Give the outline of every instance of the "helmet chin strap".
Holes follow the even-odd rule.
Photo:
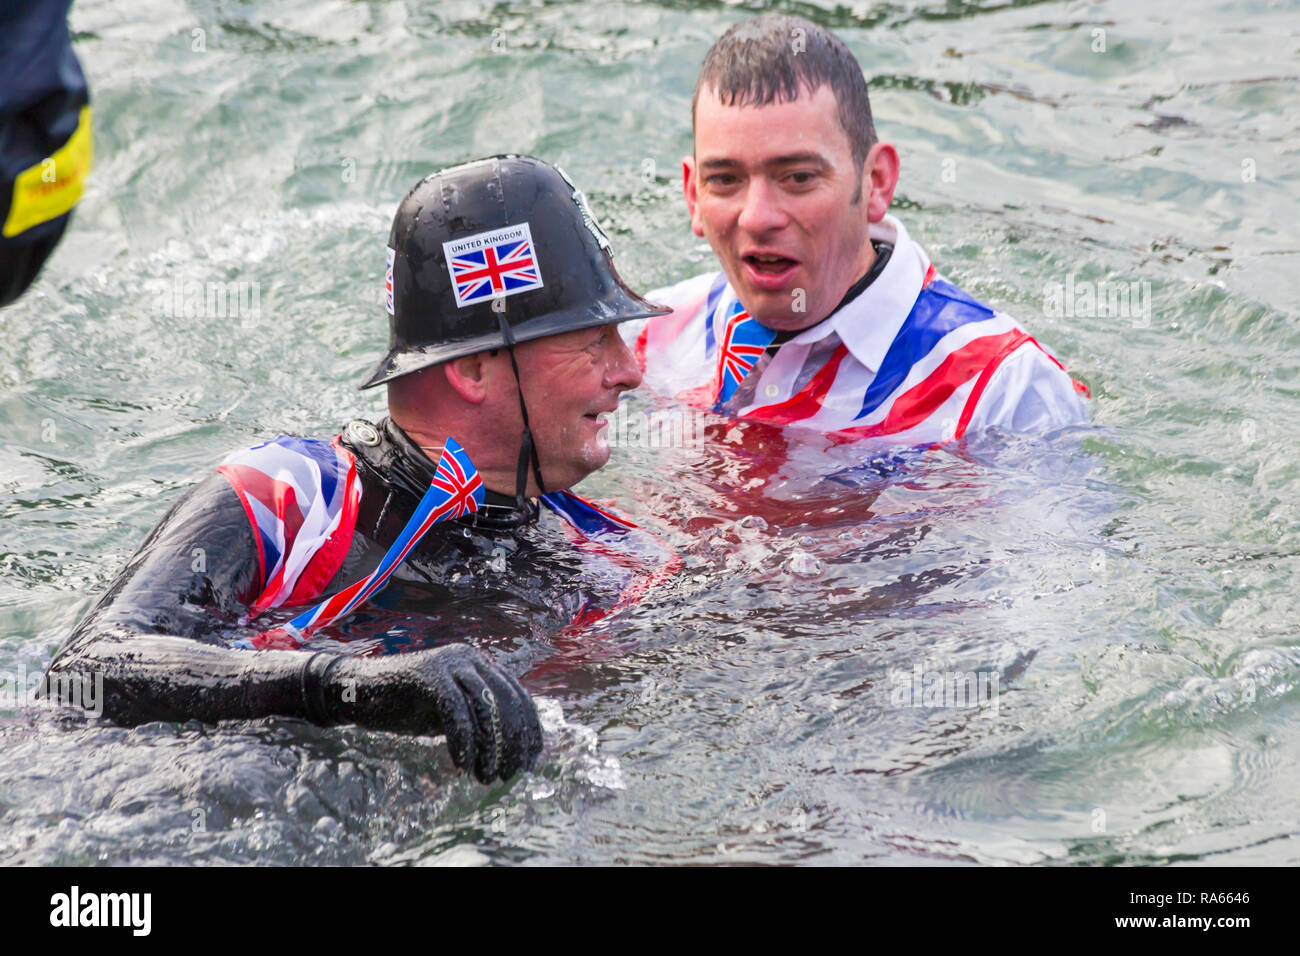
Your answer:
[[[547,492],[541,471],[539,458],[532,434],[514,349],[515,341],[512,330],[505,318],[504,309],[497,311],[500,330],[509,355],[517,387],[523,424],[523,432],[517,468],[516,491],[516,507],[522,512],[525,507],[525,495],[529,463],[531,462],[540,494]]]

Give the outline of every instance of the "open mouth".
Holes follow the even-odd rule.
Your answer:
[[[781,256],[753,255],[743,256],[744,261],[757,271],[764,274],[775,275],[782,273],[797,264],[795,260]]]

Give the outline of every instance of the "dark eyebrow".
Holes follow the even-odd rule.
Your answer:
[[[764,165],[770,168],[799,164],[810,164],[822,170],[830,165],[823,155],[814,151],[805,151],[773,157],[765,161]],[[740,165],[737,160],[723,157],[703,160],[700,164],[701,171],[724,169]]]
[[[775,157],[767,161],[766,166],[781,166],[799,164],[810,164],[822,168],[828,167],[829,163],[821,153],[811,151],[807,151]]]

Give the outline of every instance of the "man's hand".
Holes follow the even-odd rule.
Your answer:
[[[542,732],[536,708],[530,697],[513,676],[489,662],[476,650],[466,645],[454,645],[422,653],[423,658],[412,671],[412,677],[420,682],[426,694],[429,708],[447,739],[453,760],[461,769],[471,768],[480,782],[487,783],[498,777],[505,780],[533,765],[542,748]]]
[[[352,722],[365,726],[419,733],[445,733],[455,766],[472,771],[483,784],[499,778],[505,780],[533,766],[543,746],[542,730],[534,703],[516,679],[467,645],[459,644],[384,658],[343,658],[330,668],[323,698],[326,702],[355,701],[328,707],[330,720]]]

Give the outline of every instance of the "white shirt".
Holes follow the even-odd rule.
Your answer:
[[[871,238],[891,243],[895,247],[883,270],[864,291],[825,320],[791,338],[772,354],[755,358],[772,334],[750,318],[721,272],[709,273],[648,294],[648,300],[673,307],[674,312],[642,323],[625,323],[624,335],[634,340],[648,386],[713,411],[830,433],[845,440],[880,439],[892,445],[930,444],[994,426],[1017,432],[1035,432],[1087,420],[1086,389],[1072,381],[1057,361],[1006,314],[984,305],[937,275],[928,257],[896,218],[888,216],[871,228]]]

